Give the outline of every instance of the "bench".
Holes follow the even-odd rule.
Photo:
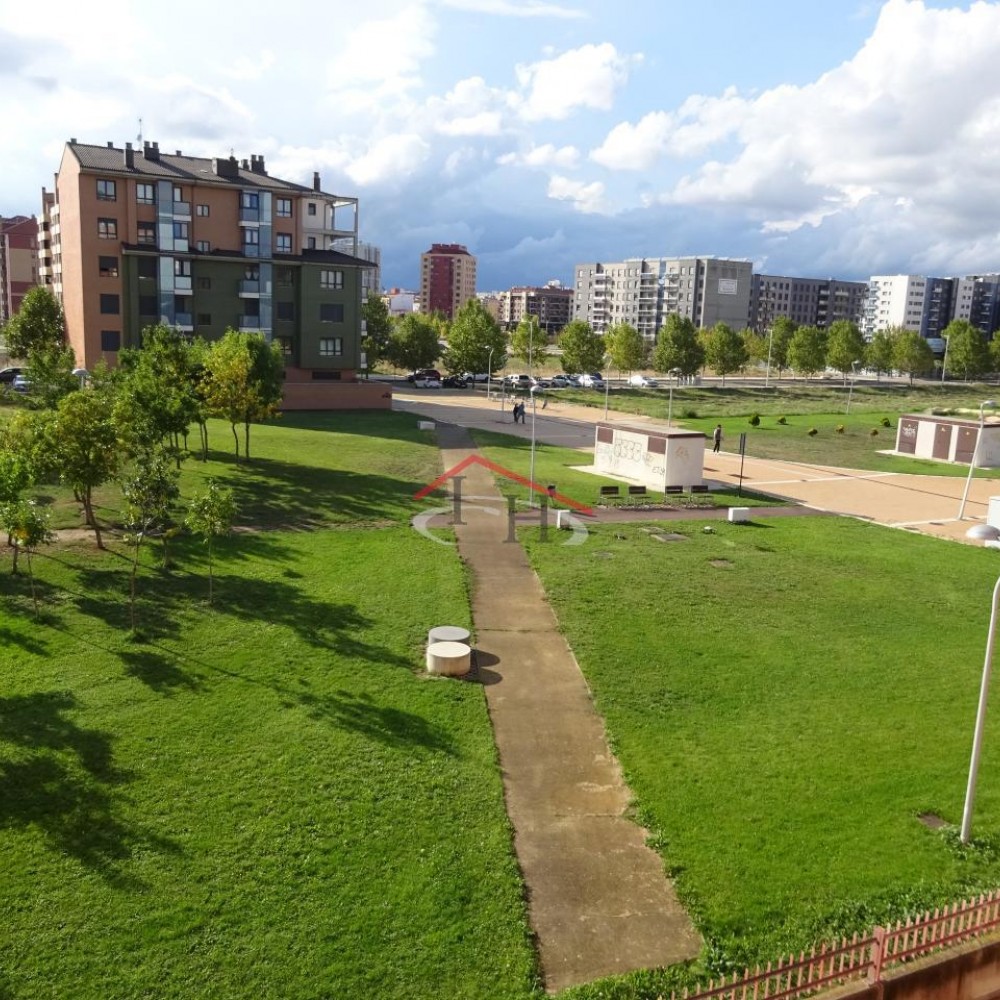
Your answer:
[[[619,486],[600,486],[600,497],[615,497],[619,496]]]
[[[628,485],[628,494],[631,496],[645,496],[647,492],[645,485]]]
[[[690,486],[690,492],[691,494],[697,493],[708,493],[708,486],[704,484]]]
[[[681,494],[683,491],[683,487],[678,485],[670,485],[665,487],[664,494]]]

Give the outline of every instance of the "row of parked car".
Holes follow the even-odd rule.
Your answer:
[[[18,392],[28,392],[29,384],[20,367],[7,367],[0,370],[0,387],[6,387]]]
[[[501,384],[510,389],[530,390],[550,388],[595,388],[602,389],[606,386],[603,377],[599,372],[586,373],[579,375],[556,375],[550,378],[538,378],[525,374],[511,374],[501,377],[469,372],[442,377],[441,373],[435,369],[421,369],[406,377],[416,388],[465,388],[472,384],[490,381]]]

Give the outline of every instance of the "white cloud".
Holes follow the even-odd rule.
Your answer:
[[[537,17],[571,19],[583,18],[588,15],[581,10],[538,0],[523,0],[519,3],[512,0],[441,0],[444,6],[469,12],[526,18]]]
[[[659,160],[665,149],[675,124],[674,116],[662,111],[648,113],[635,125],[625,122],[619,124],[609,132],[601,146],[591,151],[590,158],[608,168],[618,170],[648,170]]]
[[[606,212],[607,208],[604,197],[605,191],[604,185],[599,182],[586,183],[581,181],[576,181],[559,175],[555,175],[550,178],[547,193],[549,198],[556,200],[571,202],[578,211],[589,214]]]
[[[406,133],[386,136],[377,140],[361,155],[351,160],[345,171],[354,182],[362,187],[384,183],[388,181],[401,181],[413,175],[427,158],[430,147],[420,136]]]
[[[518,82],[527,93],[520,106],[520,116],[527,121],[566,119],[577,108],[611,110],[617,90],[627,82],[629,68],[641,60],[641,56],[622,56],[610,42],[597,45],[587,44],[550,59],[516,67]]]
[[[261,79],[275,63],[275,55],[271,50],[264,48],[254,58],[247,55],[239,55],[228,66],[221,69],[222,75],[238,81],[248,81]]]
[[[512,152],[504,154],[497,158],[497,164],[523,166],[534,168],[546,168],[553,167],[563,169],[572,169],[578,165],[580,158],[580,151],[573,146],[556,147],[552,144],[543,144],[521,152]]]
[[[495,136],[501,133],[504,127],[504,112],[509,103],[509,95],[504,91],[489,87],[481,77],[473,77],[459,81],[443,98],[431,97],[426,103],[424,111],[430,120],[435,131],[442,135],[457,136]]]

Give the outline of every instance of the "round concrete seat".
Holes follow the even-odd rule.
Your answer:
[[[431,628],[428,633],[428,643],[445,642],[450,642],[469,643],[470,639],[470,633],[469,629],[455,626],[444,625]]]
[[[428,644],[426,655],[426,665],[429,673],[438,675],[455,676],[461,676],[469,672],[471,668],[471,647],[466,643],[451,641],[439,641]]]

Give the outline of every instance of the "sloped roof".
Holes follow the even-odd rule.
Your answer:
[[[83,169],[115,174],[170,180],[180,183],[189,182],[217,184],[241,188],[252,187],[335,199],[341,197],[285,180],[238,166],[235,178],[221,176],[214,171],[212,159],[160,152],[158,160],[146,159],[141,148],[134,151],[134,167],[128,168],[125,164],[125,151],[121,148],[70,142],[67,146]]]

